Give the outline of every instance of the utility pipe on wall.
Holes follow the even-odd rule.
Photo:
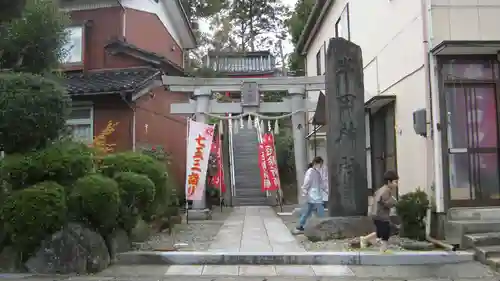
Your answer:
[[[427,138],[431,139],[426,143],[427,150],[426,154],[427,162],[432,156],[434,185],[436,210],[439,214],[445,211],[444,207],[442,161],[442,139],[441,130],[438,128],[440,123],[439,104],[439,89],[437,86],[435,69],[436,65],[435,57],[431,54],[432,44],[432,17],[431,13],[432,7],[432,0],[421,0],[421,9],[424,55],[424,66],[426,81],[426,85],[425,89],[426,95],[426,103],[428,130]],[[430,186],[430,169],[426,169],[426,185],[428,183],[427,192],[430,196],[433,193]]]
[[[439,213],[445,212],[444,209],[442,162],[441,131],[437,129],[440,121],[439,108],[439,88],[437,87],[435,70],[436,64],[434,56],[431,54],[432,44],[432,17],[431,13],[432,5],[432,0],[421,0],[421,9],[424,55],[424,64],[426,87],[425,86],[426,98],[427,123],[426,164],[429,165],[429,159],[432,155],[434,171],[434,182],[436,210]],[[427,211],[425,228],[426,240],[438,246],[451,251],[455,251],[457,247],[431,237],[431,225],[432,211],[430,207]],[[427,193],[430,197],[433,194],[429,179],[431,170],[427,167],[426,174]]]

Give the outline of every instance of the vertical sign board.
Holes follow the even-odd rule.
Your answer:
[[[326,85],[327,143],[327,149],[329,176],[330,200],[329,216],[367,216],[368,204],[368,192],[366,170],[364,93],[363,70],[361,48],[355,44],[342,38],[332,38],[329,43],[327,55],[327,64],[325,80]]]

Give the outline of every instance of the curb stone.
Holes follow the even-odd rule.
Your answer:
[[[381,253],[377,252],[359,252],[357,251],[345,252],[247,252],[249,253],[239,252],[230,253],[224,252],[143,252],[138,251],[122,253],[117,256],[117,264],[122,265],[146,264],[157,265],[249,265],[255,264],[264,265],[417,265],[450,264],[473,261],[474,257],[473,253],[467,252],[454,252],[438,251]]]

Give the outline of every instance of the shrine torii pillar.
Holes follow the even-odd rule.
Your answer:
[[[316,105],[306,99],[306,91],[320,91],[325,89],[324,76],[308,77],[282,77],[260,78],[204,78],[174,77],[165,75],[162,82],[171,92],[180,92],[193,93],[192,98],[194,102],[187,103],[171,104],[171,114],[195,114],[197,122],[206,122],[207,116],[212,115],[237,114],[263,116],[268,113],[284,113],[286,117],[291,116],[293,129],[294,151],[297,183],[299,187],[303,183],[307,162],[306,131],[307,113],[315,109]],[[218,92],[241,92],[241,102],[221,103],[211,99],[212,93]],[[261,92],[284,92],[288,92],[288,97],[281,102],[260,102]],[[204,197],[202,200],[193,202],[193,209],[206,209]],[[298,201],[302,203],[301,191],[298,187],[297,195]]]

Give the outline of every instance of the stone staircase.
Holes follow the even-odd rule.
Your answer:
[[[235,195],[232,202],[234,206],[257,206],[268,205],[268,201],[265,193],[261,191],[260,176],[260,172],[258,164],[258,140],[256,128],[248,129],[245,122],[245,128],[238,128],[238,132],[233,135],[234,169],[235,175]]]
[[[496,270],[500,270],[500,207],[479,207],[477,208],[453,208],[448,211],[447,216],[447,222],[445,228],[446,241],[452,244],[458,244],[461,248],[468,249],[472,249],[475,253],[476,259],[483,263],[488,265]]]

